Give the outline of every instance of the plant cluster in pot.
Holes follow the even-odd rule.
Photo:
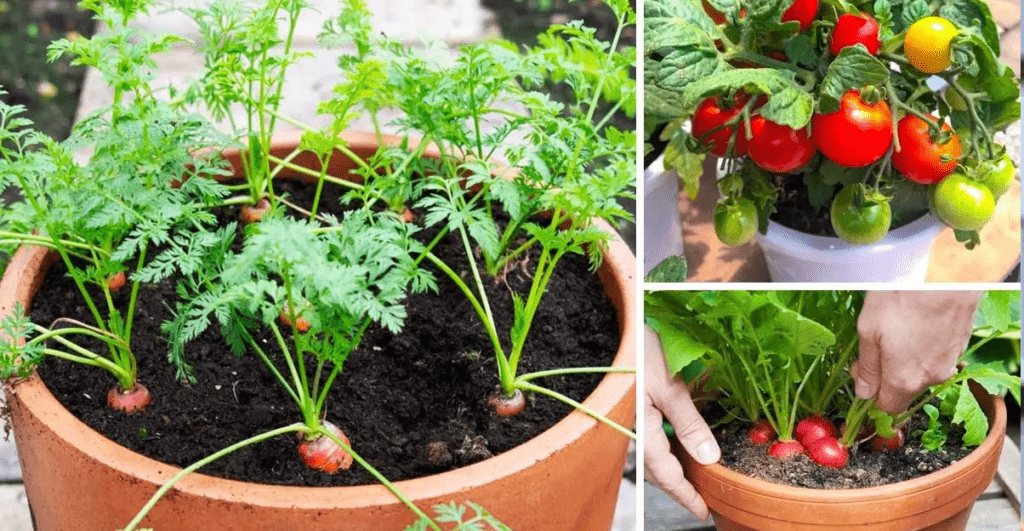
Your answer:
[[[1006,412],[1002,397],[1008,390],[1019,403],[1020,377],[1009,374],[1020,366],[1010,342],[1020,340],[1020,298],[1017,292],[995,291],[984,294],[974,317],[974,338],[960,358],[960,369],[950,378],[919,393],[903,413],[892,415],[881,410],[873,401],[854,397],[849,367],[858,345],[857,319],[865,296],[863,292],[746,292],[653,292],[645,294],[645,319],[661,338],[669,371],[712,392],[703,411],[723,449],[722,463],[700,465],[675,441],[673,451],[722,530],[774,530],[778,529],[965,530],[974,501],[991,483],[998,464],[1006,426]]]
[[[608,114],[633,107],[632,50],[617,46],[623,29],[635,23],[628,1],[607,2],[619,23],[613,43],[602,42],[581,24],[553,25],[535,49],[521,50],[502,42],[465,46],[450,63],[439,63],[372,30],[364,3],[346,2],[340,16],[325,23],[325,43],[354,42],[354,53],[341,55],[343,80],[319,110],[331,119],[323,130],[308,128],[277,111],[287,66],[302,59],[292,42],[302,0],[272,0],[261,3],[214,2],[186,12],[199,26],[207,68],[192,86],[159,98],[150,84],[153,54],[166,50],[177,38],[138,31],[129,24],[149,3],[85,3],[110,30],[89,40],[57,41],[50,50],[98,69],[114,87],[114,104],[77,125],[69,141],[58,143],[32,131],[16,106],[1,105],[5,185],[21,188],[27,200],[3,210],[0,241],[17,249],[0,287],[5,337],[0,366],[30,503],[39,527],[49,529],[348,529],[477,529],[609,529],[635,412],[633,256],[609,225],[628,216],[614,199],[633,193],[635,135],[606,125]],[[516,423],[522,411],[554,398],[576,410],[539,435],[499,455],[449,472],[392,482],[364,457],[369,449],[337,419],[346,400],[332,395],[346,361],[371,331],[396,332],[409,318],[405,304],[413,294],[433,294],[447,284],[479,318],[480,351],[493,351],[493,391],[473,399],[493,423]],[[121,420],[159,410],[163,397],[148,394],[136,350],[162,348],[182,386],[203,385],[189,348],[200,335],[222,337],[221,350],[258,359],[269,387],[294,411],[294,422],[249,435],[179,469],[127,450],[78,420],[58,402],[34,370],[42,363],[76,362],[75,371],[107,370],[113,378],[108,401]],[[612,362],[524,371],[538,331],[542,299],[569,256],[585,256],[616,311],[621,339]],[[362,467],[378,484],[344,487],[270,486],[204,475],[195,471],[245,449],[289,437],[293,460],[332,478]],[[48,268],[61,261],[87,314],[34,323],[27,312]],[[174,285],[164,338],[137,338],[137,313],[149,285]],[[378,112],[388,106],[401,109],[400,137],[344,133],[350,120],[366,112],[379,125]],[[224,136],[203,119],[184,110],[199,104],[220,118],[239,107],[251,118]],[[577,400],[556,391],[554,381],[603,374],[591,395]],[[280,189],[286,176],[301,177],[311,189],[309,204],[298,204]],[[561,104],[536,89],[549,82],[567,84],[573,97]],[[434,253],[449,240],[465,254],[459,264]],[[275,134],[275,124],[284,120],[303,131],[292,136]],[[79,165],[70,154],[84,145],[94,148],[88,162]],[[522,270],[525,287],[515,292],[506,278]],[[494,308],[509,308],[512,323],[500,326]],[[328,191],[341,195],[341,204],[327,205]],[[237,207],[239,222],[224,218]]]
[[[854,5],[842,0],[783,0],[750,6],[745,2],[703,1],[703,8],[685,0],[657,0],[645,3],[645,114],[647,134],[666,140],[665,165],[677,171],[690,198],[698,194],[702,162],[708,154],[721,158],[718,185],[722,196],[714,211],[714,230],[726,245],[742,245],[758,235],[773,281],[923,280],[931,244],[944,223],[969,250],[980,242],[978,232],[992,216],[997,199],[1010,188],[1016,172],[1004,146],[993,142],[993,134],[1020,119],[1019,80],[999,59],[998,28],[983,0],[929,6],[923,3]],[[946,87],[939,92],[929,87],[937,80]]]

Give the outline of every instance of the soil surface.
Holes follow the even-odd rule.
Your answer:
[[[713,430],[722,450],[722,465],[745,475],[777,483],[801,487],[824,489],[846,489],[878,486],[912,479],[945,468],[970,453],[974,448],[964,448],[959,442],[963,432],[962,427],[955,425],[949,428],[950,435],[945,446],[937,451],[926,450],[921,447],[919,438],[909,437],[904,447],[891,453],[873,453],[865,443],[851,448],[847,465],[844,469],[835,469],[821,466],[801,454],[789,459],[778,459],[767,455],[768,444],[756,446],[749,442],[745,431],[750,427],[745,423],[734,422]],[[910,422],[906,433],[910,434],[927,427],[927,416],[920,412]]]
[[[525,412],[513,418],[500,418],[484,403],[497,384],[497,366],[482,325],[461,292],[437,272],[440,293],[410,296],[405,330],[396,335],[375,327],[368,331],[360,348],[351,354],[332,389],[325,415],[348,435],[355,450],[391,480],[408,479],[464,466],[511,449],[552,426],[571,411],[568,406],[546,396],[530,396]],[[172,282],[142,287],[132,343],[140,369],[140,381],[150,389],[154,402],[141,414],[127,416],[107,410],[104,397],[115,381],[104,371],[50,358],[39,371],[48,387],[72,413],[115,442],[158,460],[182,467],[236,442],[265,431],[301,421],[297,408],[255,355],[233,356],[216,330],[208,330],[186,349],[198,381],[192,386],[176,381],[159,328],[175,298]],[[564,258],[542,302],[519,369],[520,374],[548,368],[609,365],[619,347],[619,332],[616,314],[596,276],[589,272],[586,257],[571,255]],[[286,435],[249,447],[204,468],[203,473],[254,482],[297,485],[351,485],[377,482],[358,465],[332,476],[307,469],[296,456],[296,437]],[[62,315],[90,322],[78,292],[60,264],[53,269],[33,306],[32,321],[46,325]],[[512,315],[511,289],[525,295],[528,290],[533,261],[509,272],[504,283],[486,282],[501,337],[507,337]],[[536,381],[581,402],[601,380],[601,375],[573,375]],[[445,262],[466,273],[461,243],[450,237],[435,251]],[[118,304],[126,304],[127,289],[118,294]],[[308,205],[306,198],[294,197],[295,202]]]

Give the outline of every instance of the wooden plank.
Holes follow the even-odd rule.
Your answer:
[[[644,487],[644,531],[714,531],[713,522],[700,520],[655,486],[645,482]]]
[[[33,531],[31,520],[24,489],[21,485],[0,485],[0,528],[4,531]]]
[[[1021,507],[1021,451],[1008,436],[1004,436],[1003,446],[998,465],[996,478],[995,482],[1001,486],[1007,499],[1015,510],[1019,520]]]

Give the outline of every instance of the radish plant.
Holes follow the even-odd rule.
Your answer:
[[[721,390],[717,400],[727,412],[722,422],[737,420],[752,423],[747,435],[752,444],[764,444],[777,433],[778,440],[766,451],[779,459],[802,453],[823,466],[839,468],[846,466],[850,450],[865,442],[872,451],[895,451],[912,435],[903,428],[913,415],[922,409],[929,419],[927,430],[914,433],[925,449],[938,449],[947,441],[949,423],[964,426],[963,446],[978,446],[988,434],[988,420],[967,384],[972,380],[997,396],[1009,393],[1020,402],[1020,377],[1009,374],[1019,366],[1019,359],[1001,362],[980,360],[977,353],[995,339],[1010,337],[1019,345],[1020,323],[1020,293],[992,291],[984,296],[975,317],[975,340],[960,358],[966,364],[951,378],[922,392],[905,412],[894,416],[883,412],[871,401],[854,397],[849,367],[858,345],[856,324],[863,301],[862,292],[769,292],[723,291],[719,292],[650,292],[645,295],[646,322],[660,335],[671,374],[702,374],[707,380],[705,387]],[[828,416],[844,418],[842,432]]]

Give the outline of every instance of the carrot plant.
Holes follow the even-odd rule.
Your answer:
[[[568,373],[620,371],[607,368],[578,368],[519,375],[518,368],[541,299],[560,260],[569,253],[587,254],[595,271],[603,257],[599,251],[612,236],[592,224],[595,218],[617,223],[630,217],[616,200],[633,197],[635,133],[608,125],[615,111],[632,112],[635,100],[630,70],[636,62],[632,50],[618,47],[622,31],[636,22],[627,0],[607,0],[619,23],[612,42],[603,42],[579,22],[551,27],[535,49],[519,52],[509,43],[495,42],[465,46],[453,60],[428,56],[371,31],[366,3],[355,0],[345,4],[341,16],[327,24],[320,40],[326,44],[351,43],[355,51],[340,54],[344,80],[333,89],[334,98],[320,104],[319,111],[328,118],[328,126],[318,130],[279,113],[272,98],[254,108],[272,125],[276,119],[305,131],[301,146],[289,154],[270,153],[266,131],[236,135],[250,140],[245,167],[249,184],[263,181],[251,172],[274,174],[288,168],[316,179],[317,192],[311,210],[302,213],[312,219],[319,215],[321,191],[326,182],[352,188],[346,199],[356,204],[381,205],[409,220],[410,209],[423,212],[423,225],[441,228],[416,259],[454,282],[474,307],[489,337],[498,369],[499,392],[489,399],[503,413],[512,414],[525,405],[523,391],[547,394],[594,415],[581,404],[535,383],[538,378]],[[252,83],[248,77],[221,75],[224,51],[210,49],[202,81],[188,92],[190,100],[226,114],[231,105],[250,105],[235,94],[269,82]],[[241,30],[273,19],[233,22],[243,14],[211,6],[208,12],[192,12],[207,40],[230,39],[233,53],[245,55],[244,64],[262,57],[263,44],[249,44],[255,32]],[[498,283],[508,269],[532,265],[532,283],[526,296],[512,295],[516,315],[507,340],[501,339],[484,286],[489,277]],[[366,113],[382,141],[386,125],[405,133],[397,144],[382,143],[381,149],[367,160],[352,152],[338,135],[354,118]],[[448,233],[461,240],[472,273],[468,281],[431,252]],[[351,158],[362,183],[354,184],[326,173],[332,156]],[[547,83],[562,83],[573,94],[568,103],[557,102],[537,90]],[[320,169],[303,168],[292,162],[303,151],[315,153]],[[384,108],[399,108],[402,116],[385,125],[380,116]],[[292,21],[289,2],[271,2],[265,9],[287,12],[286,21]],[[284,68],[290,60],[287,55],[274,60]],[[438,157],[423,156],[436,148]]]
[[[113,105],[88,117],[76,125],[69,139],[60,143],[32,130],[20,106],[0,103],[0,154],[3,168],[0,187],[17,191],[25,200],[6,207],[0,215],[0,243],[6,246],[33,245],[50,249],[67,268],[92,318],[91,324],[62,317],[48,324],[32,323],[16,313],[3,325],[9,336],[25,344],[6,343],[0,364],[0,376],[27,375],[44,354],[102,368],[110,372],[119,385],[108,394],[108,405],[126,412],[141,410],[150,400],[148,392],[137,380],[137,367],[130,343],[140,283],[155,282],[198,266],[190,253],[206,245],[208,231],[215,221],[208,208],[221,201],[226,191],[208,179],[190,177],[223,174],[223,164],[194,152],[220,136],[200,117],[172,109],[158,99],[147,83],[155,66],[148,56],[167,49],[174,38],[160,38],[127,28],[127,21],[143,7],[138,3],[109,5],[89,0],[82,5],[94,11],[97,18],[112,29],[89,40],[57,41],[50,49],[51,61],[63,54],[73,55],[73,63],[96,67],[115,88]],[[98,340],[105,353],[96,352],[96,347],[71,340],[75,338]],[[87,161],[79,163],[74,152],[87,146],[91,151]],[[130,283],[128,296],[114,295]]]
[[[767,452],[777,458],[804,452],[821,465],[841,468],[847,464],[847,450],[867,441],[873,451],[892,451],[905,441],[904,424],[921,409],[929,417],[928,429],[914,434],[926,449],[936,449],[946,442],[948,424],[962,424],[966,432],[961,440],[964,446],[978,446],[988,433],[988,420],[967,385],[971,381],[1000,396],[1008,392],[1019,402],[1020,378],[1009,373],[1015,366],[975,359],[976,353],[992,340],[1008,336],[1020,339],[1019,293],[992,291],[983,298],[975,319],[975,340],[960,358],[969,362],[948,380],[922,392],[903,413],[894,416],[881,411],[872,401],[854,397],[849,367],[858,348],[856,325],[863,301],[862,292],[768,292],[724,291],[720,292],[650,292],[645,295],[646,322],[660,335],[670,373],[706,379],[705,387],[721,390],[717,399],[726,412],[722,422],[737,420],[751,423],[750,440],[759,445],[777,436],[778,440]],[[844,429],[839,432],[829,418],[843,418]],[[766,422],[775,433],[766,433]]]

